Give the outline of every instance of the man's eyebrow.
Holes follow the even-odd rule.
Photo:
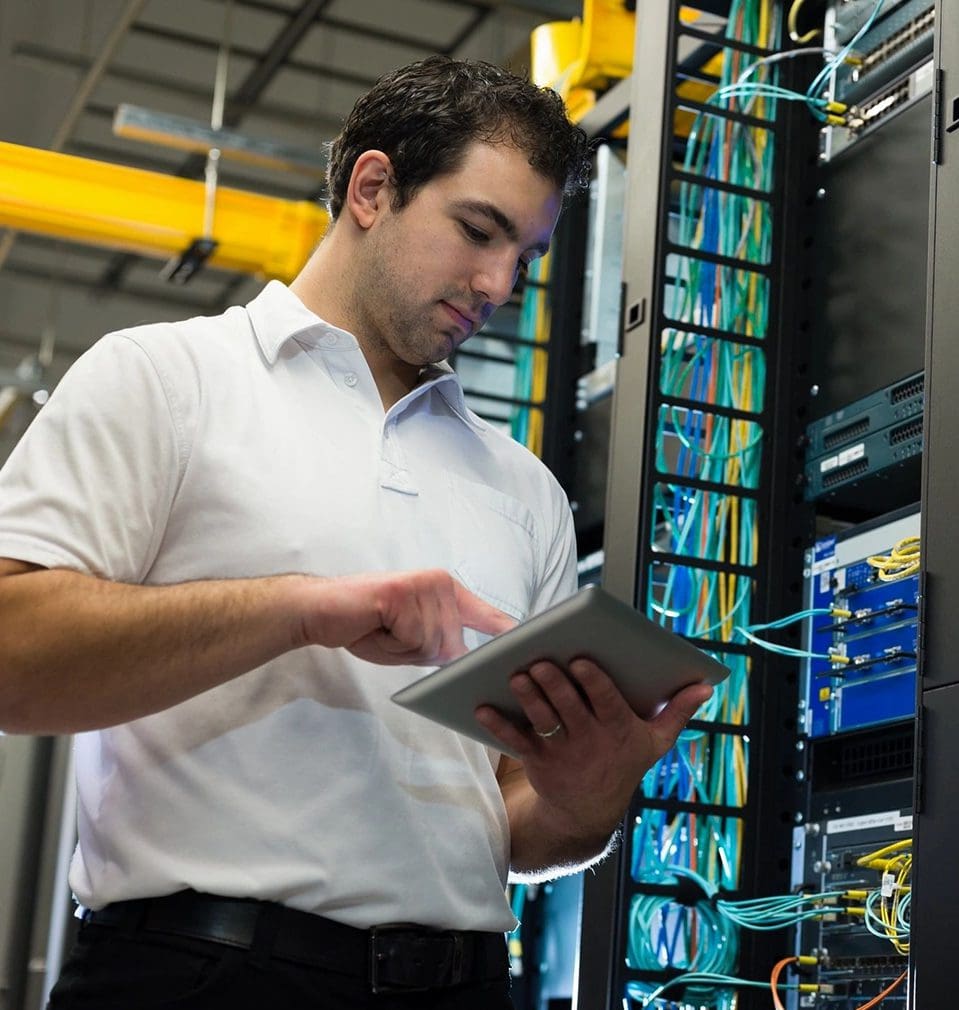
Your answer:
[[[487,201],[477,200],[463,200],[456,204],[457,208],[484,216],[500,227],[510,240],[515,241],[519,238],[518,230],[514,222],[494,204]],[[544,254],[549,250],[549,242],[532,245],[531,250]]]

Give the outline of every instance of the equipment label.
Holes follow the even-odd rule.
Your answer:
[[[838,454],[838,463],[842,466],[859,459],[865,455],[865,443],[859,443],[858,445],[852,446],[844,450]]]
[[[826,833],[830,835],[852,831],[858,831],[891,826],[897,832],[910,832],[912,828],[912,815],[903,814],[899,811],[890,811],[854,817],[843,818],[826,821]]]
[[[831,536],[815,542],[813,562],[811,566],[811,574],[814,576],[822,572],[834,569],[837,563],[836,550],[836,536]]]

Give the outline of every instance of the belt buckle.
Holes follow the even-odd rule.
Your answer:
[[[369,980],[372,994],[418,992],[459,984],[463,980],[463,934],[452,931],[430,930],[410,924],[401,923],[376,926],[369,930]]]

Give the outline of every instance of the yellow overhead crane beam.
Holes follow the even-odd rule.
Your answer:
[[[8,143],[0,142],[0,226],[162,259],[177,257],[202,235],[205,203],[205,184],[162,174]],[[289,281],[297,274],[330,224],[327,211],[310,201],[288,201],[224,187],[217,190],[212,238],[218,243],[208,262],[212,266]]]

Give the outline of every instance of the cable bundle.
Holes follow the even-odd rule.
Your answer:
[[[759,422],[710,409],[711,405],[757,416],[765,401],[765,353],[756,341],[765,337],[768,324],[768,280],[748,265],[770,263],[773,248],[770,205],[766,200],[710,186],[713,180],[765,193],[773,187],[773,144],[770,132],[717,115],[699,114],[692,125],[682,166],[684,176],[698,176],[703,182],[680,181],[672,241],[684,251],[671,255],[668,264],[673,279],[665,291],[664,312],[669,324],[660,337],[659,385],[663,400],[656,419],[657,471],[666,476],[651,489],[654,503],[653,549],[671,556],[668,564],[654,564],[647,573],[649,606],[655,619],[679,634],[716,643],[735,642],[735,627],[749,623],[753,580],[735,572],[702,567],[699,559],[751,568],[760,558],[755,496],[736,491],[758,489],[763,443]],[[738,953],[738,927],[712,903],[684,905],[661,895],[636,894],[630,904],[629,965],[638,970],[685,969],[681,979],[690,1007],[734,1007],[734,969]],[[661,810],[657,805],[638,816],[632,834],[632,877],[640,884],[676,882],[675,866],[732,890],[739,887],[743,821],[740,817]],[[646,776],[641,791],[649,800],[690,802],[739,809],[747,803],[748,739],[742,734],[686,731],[669,754]],[[748,657],[715,649],[732,673],[699,716],[743,727],[748,723]],[[732,0],[726,36],[761,48],[772,48],[780,30],[772,0]],[[726,48],[720,86],[731,88],[751,58]],[[668,987],[636,980],[627,985],[626,997],[645,1006]],[[775,116],[775,97],[770,94],[750,95],[753,116]],[[743,262],[742,267],[713,262],[710,253]],[[705,481],[729,491],[699,487]]]
[[[914,575],[919,571],[921,559],[920,538],[912,535],[897,542],[888,555],[880,555],[867,557],[867,564],[876,570],[877,575],[880,581],[890,582],[895,581]]]
[[[908,956],[909,948],[911,896],[912,839],[904,839],[859,858],[856,865],[878,870],[882,873],[881,886],[870,893],[866,900],[865,920],[866,928],[874,935],[890,941],[898,953]]]
[[[725,36],[770,52],[760,60],[726,46],[717,86],[690,129],[675,191],[677,212],[670,220],[670,243],[657,376],[661,398],[656,417],[656,468],[660,477],[650,490],[654,507],[650,541],[654,556],[645,587],[651,615],[675,632],[707,643],[733,671],[701,716],[735,725],[748,725],[749,660],[740,649],[745,642],[791,658],[808,653],[770,642],[755,633],[778,630],[813,615],[806,612],[763,625],[752,622],[754,582],[744,571],[758,564],[760,535],[754,490],[760,487],[764,432],[758,420],[766,399],[766,341],[769,331],[770,285],[764,269],[773,258],[773,220],[769,195],[774,187],[775,121],[780,101],[801,101],[820,123],[851,125],[852,111],[828,94],[838,67],[855,59],[854,48],[879,17],[883,0],[877,1],[864,25],[838,53],[816,48],[778,52],[780,6],[769,0],[732,0]],[[781,930],[811,918],[841,914],[859,916],[901,943],[904,917],[908,917],[908,895],[902,894],[895,914],[877,900],[845,894],[788,895],[737,902],[718,898],[718,887],[731,891],[739,888],[742,818],[669,809],[670,803],[742,808],[747,800],[748,739],[739,733],[687,733],[642,783],[642,796],[655,803],[635,819],[632,834],[632,879],[654,891],[635,895],[630,906],[629,965],[638,971],[682,970],[682,974],[661,985],[635,979],[626,986],[627,1000],[646,1006],[681,987],[684,998],[671,1006],[721,1007],[734,1005],[736,987],[771,987],[776,1004],[780,988],[816,992],[819,986],[739,979],[734,976],[739,929]],[[780,87],[777,74],[782,60],[825,54],[825,62],[805,92]],[[664,897],[653,885],[677,886],[682,877],[698,881],[707,897],[691,901]],[[831,653],[822,657],[840,665],[849,659]],[[725,653],[723,642],[739,647]]]

